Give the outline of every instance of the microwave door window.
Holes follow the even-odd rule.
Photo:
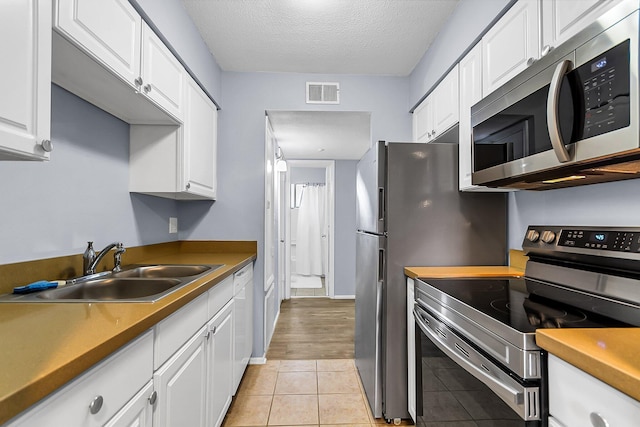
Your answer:
[[[473,130],[474,146],[474,171],[478,171],[544,152],[552,150],[547,121],[547,100],[549,89],[548,84],[481,123],[475,126]],[[559,108],[560,132],[565,142],[569,143],[575,141],[578,131],[583,126],[575,121],[574,106],[581,103],[581,97],[575,95],[581,84],[572,82],[572,75],[563,79],[560,95]]]

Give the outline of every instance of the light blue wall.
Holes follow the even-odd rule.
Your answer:
[[[290,171],[290,184],[303,183],[325,183],[326,177],[326,169],[324,168],[296,167],[292,167]]]
[[[334,258],[334,295],[339,296],[355,296],[356,262],[356,256],[356,169],[357,161],[340,160],[336,162],[336,200],[335,207],[336,213]]]
[[[410,96],[408,109],[416,105],[460,58],[469,50],[503,10],[513,4],[515,0],[461,0],[447,22],[440,32],[410,76]]]
[[[128,190],[129,169],[129,125],[93,106],[57,86],[52,85],[52,118],[51,137],[54,147],[50,162],[0,162],[0,197],[2,204],[0,211],[0,235],[0,264],[47,258],[82,253],[88,240],[94,241],[97,250],[115,240],[122,241],[127,247],[176,240],[177,234],[168,234],[168,217],[177,215],[176,202],[149,196],[130,194]]]
[[[221,95],[221,70],[202,38],[182,4],[179,0],[129,0],[130,2],[163,40],[209,95],[219,106]]]
[[[222,101],[224,108],[219,112],[218,153],[218,200],[214,203],[199,202],[193,203],[183,203],[179,205],[180,235],[181,239],[213,239],[258,240],[258,258],[255,264],[255,292],[254,305],[255,323],[254,356],[262,355],[264,351],[262,322],[264,300],[263,281],[264,228],[265,110],[295,110],[362,111],[371,112],[372,134],[373,140],[410,140],[410,115],[407,110],[408,80],[404,78],[334,75],[271,73],[240,73],[222,72]],[[309,105],[305,103],[305,81],[336,81],[341,83],[341,105]]]

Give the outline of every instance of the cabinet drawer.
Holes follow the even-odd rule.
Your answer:
[[[153,374],[151,363],[153,356],[153,333],[150,330],[136,340],[68,384],[18,418],[7,425],[13,427],[48,426],[85,427],[102,426],[112,417],[149,381]],[[102,405],[95,414],[91,414],[89,407],[100,395],[102,399]]]
[[[233,298],[234,292],[234,280],[232,276],[229,276],[221,282],[216,285],[208,291],[208,318],[210,319],[214,317],[218,312],[223,307]]]
[[[192,336],[201,327],[207,322],[207,295],[203,294],[170,316],[159,323],[154,327],[155,333],[153,364],[154,370],[158,369],[167,360],[185,343],[185,337]]]
[[[607,384],[554,356],[549,355],[549,412],[562,426],[571,427],[583,427],[595,425],[624,426],[636,425],[631,420],[640,420],[640,403],[629,396],[615,389]],[[604,420],[608,424],[599,424],[593,421],[594,418]]]
[[[252,281],[253,277],[253,267],[251,263],[234,274],[233,281],[234,290],[234,294],[241,290],[246,284]]]

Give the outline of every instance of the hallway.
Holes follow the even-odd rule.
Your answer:
[[[323,298],[294,298],[283,302],[278,322],[267,353],[267,360],[283,360],[350,359],[354,358],[355,301]]]

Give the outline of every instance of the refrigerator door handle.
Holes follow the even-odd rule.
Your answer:
[[[384,221],[386,217],[386,208],[385,191],[384,187],[379,187],[378,192],[379,190],[378,197],[378,213],[379,231],[380,233],[384,232]]]
[[[381,248],[378,252],[378,281],[380,282],[384,281],[385,263],[385,250]]]

